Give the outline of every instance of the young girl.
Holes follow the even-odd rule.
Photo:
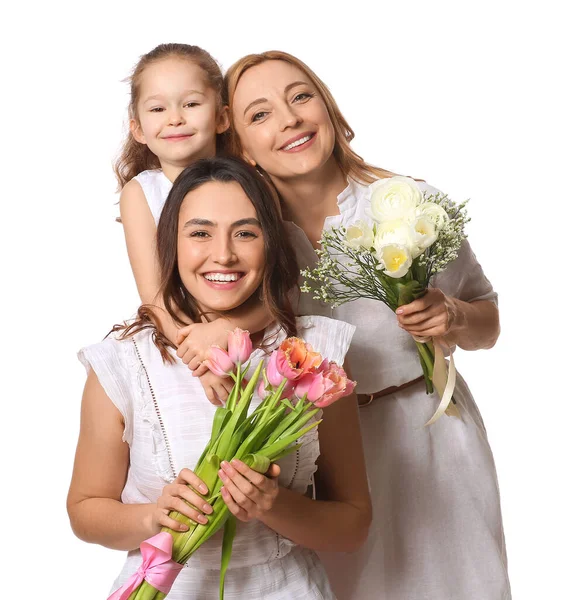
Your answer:
[[[162,44],[140,58],[130,78],[129,131],[115,170],[121,190],[120,208],[129,258],[142,303],[154,306],[165,335],[174,343],[186,342],[178,349],[178,354],[202,380],[209,399],[215,403],[226,398],[232,382],[219,380],[201,364],[205,349],[212,343],[226,343],[226,330],[233,327],[223,316],[210,324],[195,324],[181,330],[165,310],[159,296],[160,279],[155,250],[156,229],[164,203],[175,179],[185,168],[199,159],[213,156],[224,147],[229,121],[223,97],[223,76],[217,62],[204,49],[184,44]],[[237,320],[237,324],[254,331],[266,324],[266,313],[258,304],[246,320]]]
[[[180,531],[180,524],[167,517],[172,508],[203,524],[210,509],[203,497],[209,492],[188,467],[195,464],[211,433],[214,407],[203,398],[203,390],[162,332],[152,311],[142,307],[134,324],[79,353],[89,372],[82,403],[81,429],[67,507],[74,532],[83,540],[129,551],[127,560],[112,588],[117,590],[142,563],[137,546],[165,526]],[[234,309],[244,316],[256,295],[260,295],[272,316],[268,330],[260,337],[269,349],[289,335],[298,335],[331,360],[342,361],[354,329],[350,325],[322,317],[294,318],[287,295],[297,282],[298,267],[273,198],[261,177],[237,159],[216,158],[200,160],[177,178],[161,216],[157,235],[162,293],[168,311],[184,314],[194,323]],[[223,498],[232,513],[240,519],[226,582],[226,599],[333,599],[323,568],[312,550],[353,550],[363,543],[370,520],[370,504],[355,397],[349,397],[326,409],[322,425],[302,438],[300,450],[273,465],[265,478],[239,463],[222,463]],[[217,534],[198,550],[177,577],[168,600],[197,600],[215,598],[219,583],[221,535]],[[316,469],[319,501],[303,495]],[[260,348],[252,354],[252,369],[269,351]],[[217,281],[226,273],[234,275],[228,283]],[[251,410],[260,402],[254,398]]]
[[[420,600],[509,600],[510,592],[496,472],[483,421],[465,381],[458,375],[454,395],[461,409],[461,419],[444,417],[430,427],[421,427],[434,412],[439,400],[437,395],[426,395],[413,337],[445,336],[450,344],[469,350],[493,347],[499,334],[497,296],[466,241],[456,260],[434,278],[433,286],[424,297],[400,309],[397,315],[380,302],[362,299],[334,308],[334,315],[357,326],[350,354],[362,406],[360,412],[375,517],[368,540],[362,550],[350,555],[327,555],[326,564],[335,592],[343,600]],[[365,163],[349,146],[354,135],[325,84],[302,61],[281,51],[243,57],[227,73],[234,150],[269,177],[282,199],[285,213],[302,235],[303,242],[295,246],[306,256],[313,255],[323,228],[351,225],[359,219],[367,220],[368,183],[393,174]],[[434,193],[435,189],[421,182],[422,189]]]

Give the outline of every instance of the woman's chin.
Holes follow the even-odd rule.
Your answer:
[[[209,302],[204,304],[207,312],[222,313],[226,313],[234,310],[239,308],[246,303],[252,294],[250,295],[246,295],[243,297],[234,298],[230,299],[223,298],[218,301]]]

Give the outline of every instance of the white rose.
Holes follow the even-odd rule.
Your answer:
[[[426,216],[419,216],[416,220],[413,226],[413,238],[415,246],[418,248],[418,255],[435,242],[438,237],[437,225],[432,220],[432,219]]]
[[[412,263],[412,257],[410,251],[406,246],[395,244],[388,244],[377,249],[376,256],[384,268],[384,272],[391,277],[396,278],[404,276],[408,271]]]
[[[427,217],[434,223],[437,229],[441,229],[444,224],[448,222],[450,218],[444,208],[437,204],[430,202],[420,204],[415,210],[417,217]]]
[[[378,180],[369,186],[371,197],[371,216],[378,222],[383,222],[414,217],[415,210],[423,198],[422,194],[417,183],[411,178],[400,176],[395,176],[391,178]]]
[[[369,250],[373,244],[374,236],[372,229],[366,222],[359,220],[347,228],[346,232],[345,243],[350,247],[355,249],[364,248]]]

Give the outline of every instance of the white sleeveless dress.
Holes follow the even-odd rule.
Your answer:
[[[208,402],[198,378],[193,378],[189,369],[179,359],[173,364],[164,363],[158,350],[153,343],[150,331],[141,331],[130,339],[121,341],[112,337],[79,351],[79,358],[88,370],[93,369],[105,391],[124,418],[123,440],[130,446],[130,465],[121,500],[128,504],[156,502],[166,484],[174,480],[182,467],[193,468],[210,437],[215,407]],[[248,523],[239,522],[225,588],[225,598],[232,600],[326,600],[334,598],[323,567],[315,553],[297,545],[256,520]],[[195,553],[176,579],[167,600],[216,600],[219,587],[222,532],[218,532]],[[302,317],[297,320],[298,334],[325,356],[342,364],[355,328],[347,324],[322,317]],[[317,468],[316,461],[319,455],[317,427],[301,439],[302,445],[298,452],[279,461],[281,469],[280,484],[301,494],[305,493]],[[129,551],[124,567],[112,587],[112,592],[122,585],[142,564],[139,550]],[[251,373],[265,354],[264,350],[255,350],[251,358]],[[281,330],[273,343],[278,345],[285,337]],[[250,410],[254,409],[261,400],[255,395]]]
[[[481,415],[465,382],[459,374],[454,394],[462,413],[461,419],[444,416],[432,426],[423,427],[438,406],[437,394],[427,395],[422,382],[389,396],[379,398],[359,410],[373,506],[373,520],[368,540],[359,551],[349,554],[320,553],[338,600],[507,600],[511,597],[496,469]],[[357,326],[347,359],[352,376],[358,382],[357,393],[371,393],[412,380],[423,374],[411,335],[399,327],[394,313],[380,301],[362,299],[333,309],[332,316]],[[466,240],[456,260],[434,278],[433,285],[449,295],[465,301],[488,300],[497,304],[497,296]],[[349,179],[348,186],[338,197],[339,215],[326,218],[325,228],[342,225],[347,226],[360,219],[367,220],[368,188]],[[294,225],[297,255],[307,257],[306,265],[318,259],[303,231]],[[434,194],[439,191],[422,182],[420,188]],[[507,402],[507,398],[500,396],[490,401]]]

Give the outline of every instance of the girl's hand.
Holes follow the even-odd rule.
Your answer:
[[[211,345],[216,345],[226,348],[229,325],[225,319],[217,319],[209,323],[195,323],[182,328],[178,330],[177,340],[178,344],[177,354],[188,367],[193,371],[193,375],[199,377],[208,371],[207,367],[202,363],[206,358],[206,352]]]
[[[406,305],[399,307],[396,311],[399,326],[407,331],[419,341],[424,341],[432,337],[442,337],[450,333],[457,323],[458,311],[454,299],[447,296],[438,288],[430,288],[424,296]]]
[[[190,528],[183,523],[172,519],[168,516],[171,511],[176,510],[197,523],[206,524],[208,520],[203,513],[211,514],[214,510],[200,494],[207,494],[208,490],[203,481],[195,475],[193,471],[183,468],[173,482],[165,486],[162,491],[162,495],[158,498],[152,519],[153,523],[152,528],[156,533],[160,531],[161,527],[167,527],[178,532],[186,531]]]
[[[253,470],[242,462],[235,459],[230,463],[223,461],[218,474],[223,483],[221,493],[225,503],[232,514],[238,519],[245,522],[255,519],[259,519],[272,508],[279,492],[278,476],[280,472],[280,467],[273,463],[265,475]]]
[[[234,381],[229,377],[221,377],[209,371],[200,376],[199,378],[208,399],[214,406],[223,406],[226,402],[231,391],[234,385]]]

